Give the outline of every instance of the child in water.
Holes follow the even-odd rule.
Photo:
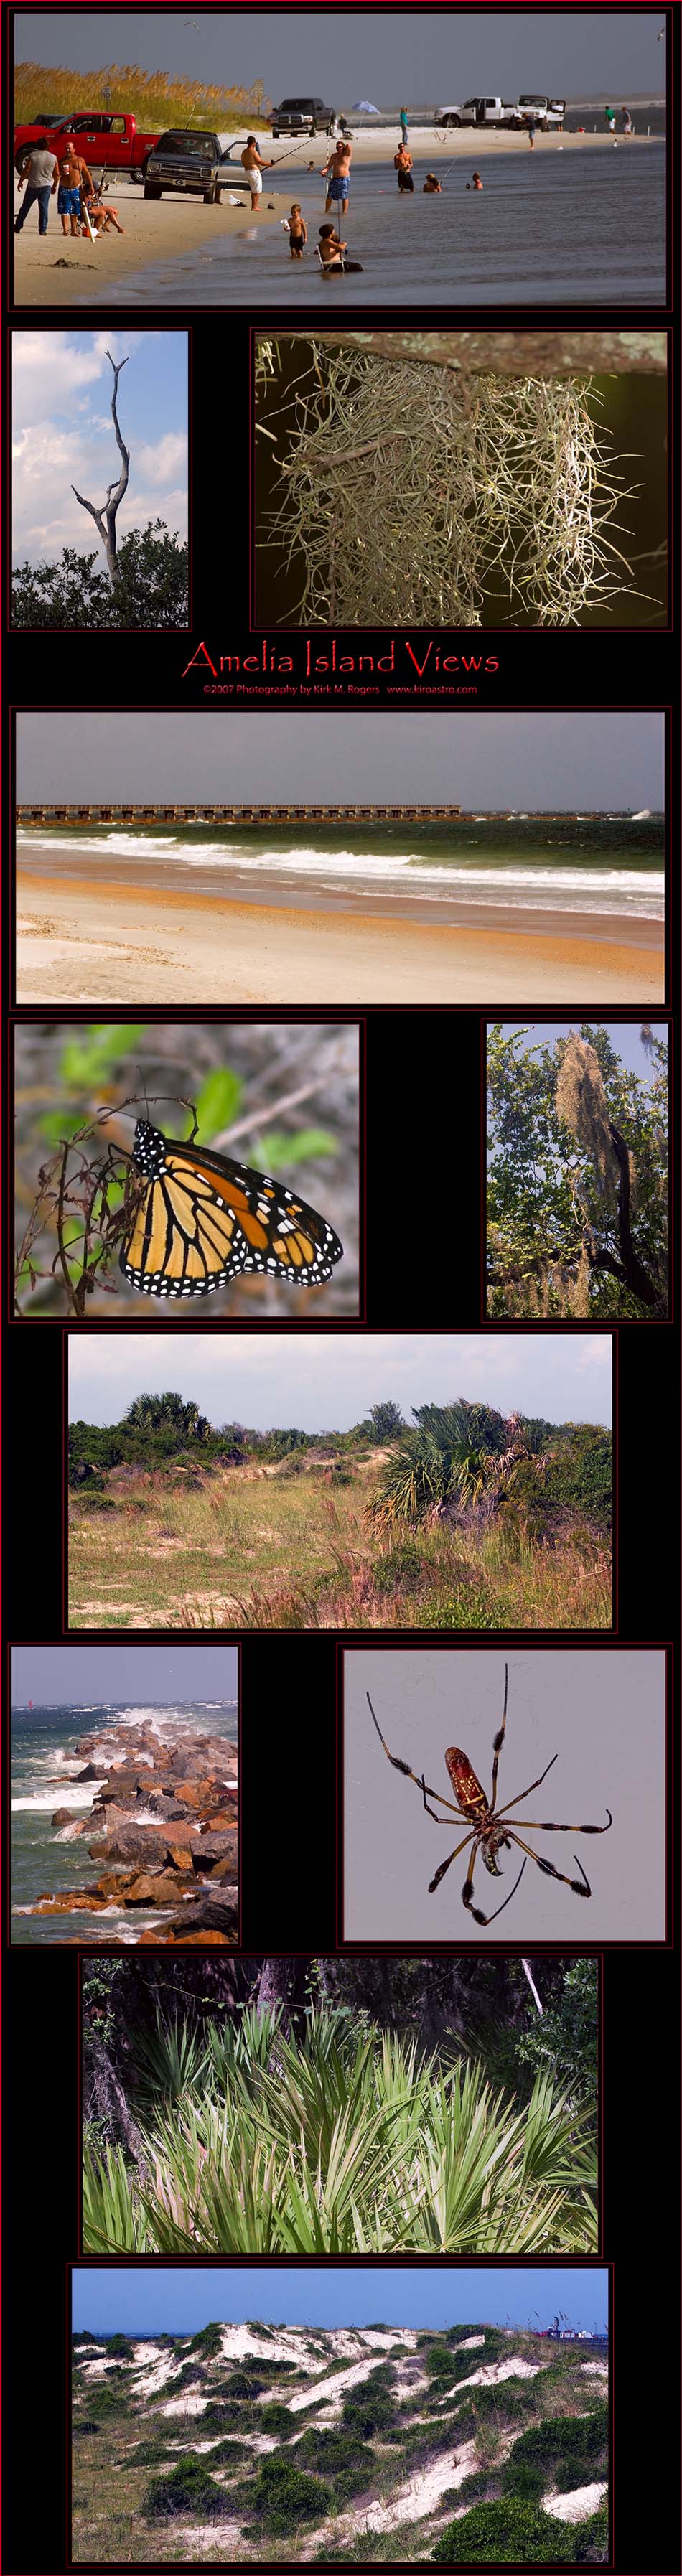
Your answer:
[[[442,193],[441,184],[437,177],[437,175],[429,172],[423,184],[423,193]]]
[[[300,204],[296,201],[291,208],[288,224],[291,258],[300,258],[307,243],[307,226],[302,214]]]
[[[347,261],[345,255],[347,247],[346,243],[338,238],[331,223],[325,223],[319,229],[320,258],[324,267],[331,270],[350,270],[354,273],[361,273],[361,264]]]
[[[466,183],[467,189],[482,190],[483,184],[479,174],[474,172],[471,183]]]

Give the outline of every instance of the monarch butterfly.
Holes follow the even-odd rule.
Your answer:
[[[272,1179],[222,1155],[168,1138],[145,1118],[137,1121],[131,1159],[148,1184],[121,1248],[120,1268],[131,1286],[145,1294],[180,1298],[206,1295],[239,1273],[264,1273],[306,1286],[326,1281],[343,1252],[341,1242],[327,1221]]]

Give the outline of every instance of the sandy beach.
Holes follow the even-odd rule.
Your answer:
[[[651,922],[498,910],[473,924],[469,905],[461,923],[433,924],[379,916],[372,904],[350,911],[217,899],[190,893],[169,897],[130,886],[21,872],[17,908],[17,1004],[167,1003],[195,1006],[236,1003],[405,1005],[579,1002],[661,1004],[664,998],[663,926]]]
[[[14,299],[16,305],[60,306],[82,300],[94,304],[106,302],[112,288],[160,261],[189,259],[192,264],[226,235],[246,235],[251,226],[277,226],[285,205],[280,192],[269,207],[267,174],[257,215],[252,216],[250,205],[210,207],[195,195],[145,202],[142,189],[122,175],[112,179],[108,201],[118,207],[125,234],[108,233],[95,244],[63,237],[54,199],[50,206],[48,234],[39,239],[37,208],[32,208],[20,235],[14,241],[15,268]],[[431,167],[441,174],[455,163],[508,155],[530,157],[527,133],[449,129],[445,137],[428,127],[410,129],[409,140],[416,172]],[[317,173],[327,157],[326,138],[303,138],[296,146],[260,136],[263,159],[286,160],[293,190],[312,162]],[[542,134],[537,130],[535,156],[613,151],[613,139],[604,132]],[[391,170],[398,138],[396,129],[368,127],[355,133],[352,166],[381,161]],[[630,153],[647,151],[646,133],[619,142],[619,148]],[[15,216],[23,203],[15,180]]]

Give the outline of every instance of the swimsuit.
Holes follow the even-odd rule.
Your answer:
[[[349,191],[349,172],[342,177],[337,175],[328,179],[327,192],[330,201],[340,202],[348,199]]]
[[[259,195],[262,193],[262,178],[259,170],[254,168],[247,168],[247,174],[250,190],[252,194]]]
[[[81,209],[80,188],[60,185],[58,189],[57,210],[60,215],[66,214],[80,217]]]

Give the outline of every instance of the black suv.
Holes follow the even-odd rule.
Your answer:
[[[273,111],[271,126],[272,137],[277,139],[280,134],[300,134],[307,133],[314,137],[320,127],[325,132],[333,113],[320,98],[286,98],[279,108]]]

